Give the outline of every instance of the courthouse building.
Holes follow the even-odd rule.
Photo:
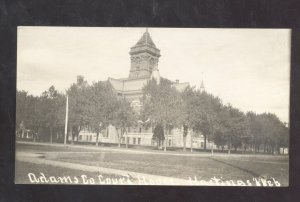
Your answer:
[[[117,79],[113,78],[108,78],[108,80],[116,91],[118,95],[123,96],[131,102],[133,107],[140,107],[140,99],[143,95],[142,89],[147,83],[150,79],[154,78],[159,84],[160,80],[160,76],[158,66],[160,56],[160,50],[156,46],[152,40],[147,29],[138,42],[131,48],[129,53],[130,57],[131,64],[128,77],[126,78],[121,78]],[[183,90],[190,84],[187,82],[180,84],[178,80],[172,83],[174,87],[179,90]]]
[[[158,65],[161,55],[160,51],[153,42],[147,29],[142,36],[134,46],[130,48],[129,54],[131,63],[129,73],[127,78],[108,78],[109,81],[118,95],[124,97],[131,102],[131,106],[136,110],[140,110],[142,106],[140,100],[143,95],[142,89],[150,79],[155,79],[158,84],[160,81],[160,77]],[[139,145],[155,145],[155,141],[152,140],[152,128],[146,129],[141,125],[134,128],[129,128],[127,132],[127,138],[128,144]],[[168,140],[167,145],[174,147],[183,147],[183,128],[178,128],[172,130],[166,139]],[[100,134],[100,141],[108,143],[118,143],[118,139],[115,127],[110,125],[103,134]],[[79,140],[85,142],[94,142],[96,138],[95,134],[83,130],[79,135]],[[193,148],[203,148],[204,143],[204,139],[202,135],[199,135],[193,139]],[[171,84],[179,91],[182,91],[189,86],[189,82],[180,83],[178,79]],[[191,143],[191,131],[189,131],[187,138],[187,147],[190,147]],[[200,88],[204,90],[203,80]],[[207,149],[211,145],[208,141],[207,143]],[[123,138],[121,143],[125,143],[125,138]]]

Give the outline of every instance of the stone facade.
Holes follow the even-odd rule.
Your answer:
[[[108,78],[109,81],[118,95],[124,97],[131,102],[131,106],[136,110],[140,110],[141,106],[140,99],[143,95],[142,89],[150,79],[154,78],[158,82],[160,81],[160,77],[158,68],[158,64],[160,55],[160,50],[155,45],[150,36],[150,35],[147,29],[146,31],[138,42],[130,50],[129,55],[130,53],[131,66],[128,78],[115,79],[113,78]],[[124,136],[120,143],[125,143],[127,137],[128,144],[139,145],[152,146],[156,144],[152,139],[152,128],[146,129],[141,126],[134,128],[128,128],[127,132]],[[179,129],[174,129],[167,135],[165,143],[170,147],[183,147],[183,132],[181,128]],[[118,139],[117,132],[114,126],[110,125],[105,131],[104,134],[100,134],[99,139],[100,142],[113,143],[118,143]],[[186,138],[186,147],[189,148],[193,144],[193,148],[203,148],[204,144],[204,139],[202,135],[193,136],[193,143],[191,141],[191,132],[190,130]],[[86,131],[82,131],[79,135],[79,140],[90,142],[96,142],[95,135]],[[190,84],[187,82],[181,83],[177,79],[172,85],[179,91],[183,91]],[[207,148],[209,148],[209,143],[207,140]]]
[[[156,47],[151,38],[150,35],[147,30],[146,31],[141,38],[136,44],[136,45],[132,47],[129,53],[130,55],[131,62],[131,66],[129,74],[129,78],[150,78],[153,69],[157,68],[159,60],[160,54],[160,50],[156,48]]]

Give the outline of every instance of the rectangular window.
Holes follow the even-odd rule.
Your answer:
[[[205,147],[204,146],[204,142],[201,142],[201,148]]]
[[[171,146],[171,140],[169,140],[169,146]]]
[[[133,144],[136,144],[136,138],[133,138]]]
[[[109,128],[107,128],[106,131],[106,137],[109,137]]]
[[[138,138],[138,145],[142,144],[141,143],[141,138]]]

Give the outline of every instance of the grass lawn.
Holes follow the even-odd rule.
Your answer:
[[[288,186],[288,163],[289,161],[287,156],[247,155],[240,155],[230,154],[232,155],[216,154],[213,156],[205,155],[189,156],[164,155],[152,153],[131,153],[111,150],[101,151],[84,150],[77,148],[69,148],[45,146],[21,145],[17,145],[17,152],[28,152],[43,153],[46,160],[47,159],[96,166],[132,171],[141,173],[186,179],[197,177],[199,179],[208,180],[213,177],[222,178],[222,180],[242,180],[244,181],[262,176],[266,178],[273,177],[280,182],[282,186]],[[16,164],[16,176],[23,176],[21,167],[26,166],[26,163],[22,163],[22,165]],[[79,172],[64,170],[60,172],[72,172],[69,174],[77,176]],[[23,177],[17,177],[18,181],[24,180]],[[34,169],[44,170],[44,167]],[[54,173],[59,168],[53,168]],[[91,175],[98,175],[97,172]]]

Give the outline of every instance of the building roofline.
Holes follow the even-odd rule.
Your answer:
[[[145,77],[131,78],[121,78],[117,79],[110,77],[107,78],[109,79],[116,80],[121,82],[125,81],[138,80],[150,79],[150,77],[149,76],[145,76]]]
[[[189,82],[183,82],[177,83],[172,81],[172,84],[189,84]]]

